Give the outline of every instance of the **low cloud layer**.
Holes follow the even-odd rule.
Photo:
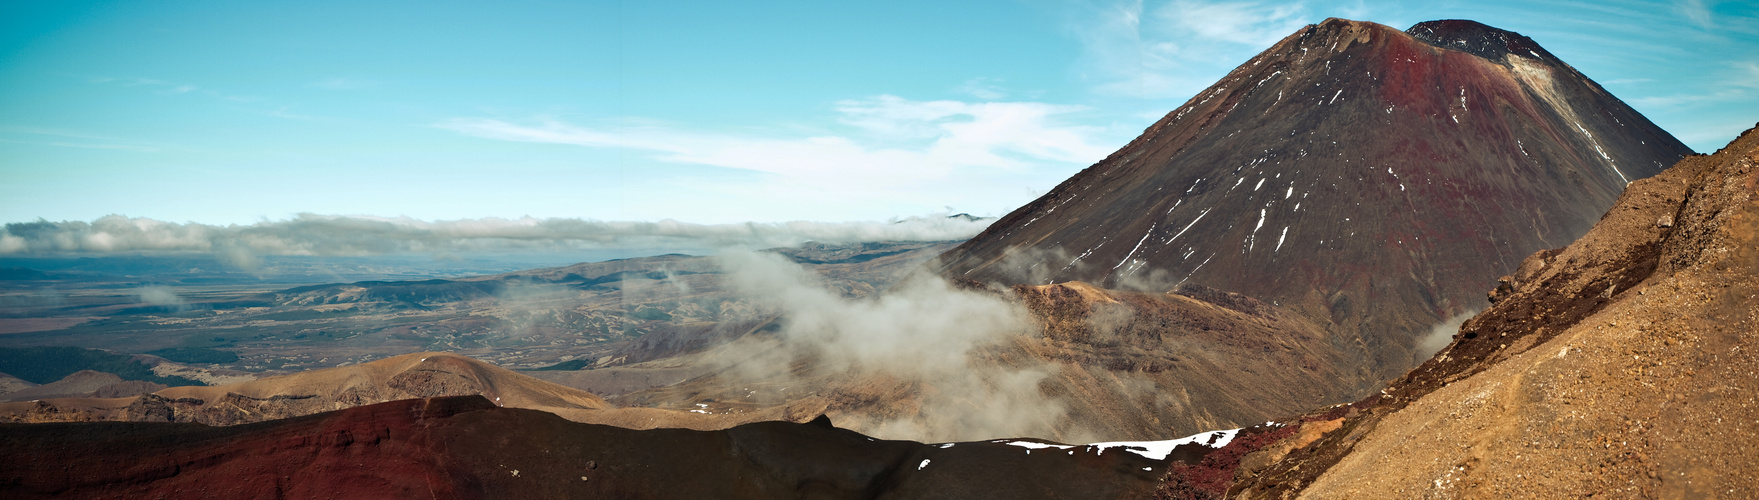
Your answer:
[[[256,257],[266,255],[351,256],[399,254],[530,251],[562,251],[588,249],[685,249],[760,248],[797,245],[809,241],[837,244],[872,241],[937,241],[966,239],[978,233],[992,221],[934,215],[893,221],[694,224],[669,220],[654,222],[625,222],[576,219],[471,219],[433,222],[404,218],[347,217],[303,214],[287,220],[225,226],[162,221],[113,215],[90,222],[77,221],[10,223],[0,229],[0,255],[38,255],[175,252],[211,253],[240,266],[248,266]]]

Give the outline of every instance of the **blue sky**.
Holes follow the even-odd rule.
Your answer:
[[[8,2],[0,6],[0,221],[92,221],[109,214],[223,225],[286,220],[302,213],[442,221],[519,217],[708,223],[879,220],[952,210],[986,215],[1003,215],[1124,144],[1159,116],[1299,26],[1336,16],[1406,27],[1423,19],[1468,18],[1528,35],[1701,152],[1713,151],[1759,120],[1759,9],[1749,2],[1604,2],[993,2]]]

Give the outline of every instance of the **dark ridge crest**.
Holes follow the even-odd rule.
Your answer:
[[[1511,53],[1524,57],[1534,57],[1555,63],[1560,61],[1531,39],[1518,33],[1497,28],[1469,20],[1437,20],[1418,23],[1407,29],[1405,33],[1432,46],[1466,52],[1494,61],[1501,61]]]

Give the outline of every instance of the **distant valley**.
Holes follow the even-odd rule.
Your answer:
[[[311,369],[355,363],[413,351],[442,350],[467,354],[508,367],[537,368],[578,359],[600,364],[643,360],[696,348],[714,340],[737,336],[770,318],[722,285],[722,272],[713,258],[667,255],[473,277],[411,281],[369,281],[263,290],[262,285],[220,284],[150,285],[127,279],[60,275],[23,268],[12,273],[30,278],[1,281],[0,298],[14,304],[0,320],[0,349],[45,345],[76,345],[127,353],[157,353],[173,361],[193,361],[216,369],[254,372]],[[818,271],[830,286],[851,297],[870,296],[953,243],[877,243],[838,247],[818,245],[778,251]],[[230,361],[180,357],[216,349],[237,355]],[[142,288],[167,295],[157,304],[141,293]]]

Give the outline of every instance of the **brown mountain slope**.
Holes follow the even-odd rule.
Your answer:
[[[1187,282],[1245,294],[1290,310],[1328,328],[1361,368],[1360,389],[1365,391],[1421,362],[1415,339],[1443,319],[1481,307],[1480,293],[1530,252],[1567,243],[1587,230],[1630,180],[1648,177],[1692,151],[1527,37],[1467,21],[1422,22],[1407,33],[1375,23],[1331,19],[1288,36],[1156,123],[1129,144],[942,256],[940,273],[950,278],[1011,285],[1079,280],[1105,287],[1165,291]]]
[[[1383,391],[1360,402],[1295,419],[1314,429],[1303,443],[1291,440],[1247,456],[1231,492],[1243,498],[1488,497],[1554,498],[1560,496],[1752,498],[1759,495],[1759,452],[1755,448],[1759,353],[1759,202],[1759,132],[1750,130],[1715,155],[1690,157],[1658,176],[1634,183],[1594,229],[1569,247],[1535,253],[1493,295],[1497,303],[1464,325],[1448,348]]]

